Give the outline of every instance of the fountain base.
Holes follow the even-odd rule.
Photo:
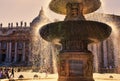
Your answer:
[[[68,77],[70,78],[61,78],[57,80],[60,81],[94,81],[94,79],[84,78],[78,78],[74,77],[76,78],[72,78]]]
[[[65,53],[60,53],[58,57],[59,58],[58,65],[58,72],[59,76],[58,81],[94,81],[93,76],[93,54],[90,52],[63,52]]]

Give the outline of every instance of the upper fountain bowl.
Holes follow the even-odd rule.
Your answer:
[[[87,14],[95,11],[101,6],[101,4],[100,0],[52,0],[49,5],[50,9],[55,12],[59,14],[64,14],[65,16],[66,12],[66,7],[67,3],[82,3],[83,5],[83,14]]]

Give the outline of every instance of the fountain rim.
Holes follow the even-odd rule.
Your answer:
[[[81,3],[81,1],[79,0],[76,1],[76,0],[75,1],[71,0],[55,0],[57,1],[52,0],[49,5],[50,10],[51,10],[59,14],[65,15],[67,12],[66,7],[67,3],[72,3],[70,2],[75,3]],[[88,2],[87,0],[85,1],[87,2],[83,2],[83,7],[84,5],[83,10],[83,14],[86,14],[91,13],[95,11],[100,8],[101,4],[100,0],[92,0]],[[88,5],[88,3],[89,3],[89,4]]]
[[[106,30],[102,33],[106,34],[103,38],[99,39],[101,37],[98,37],[98,41],[92,39],[92,38],[88,39],[86,36],[87,39],[81,39],[84,40],[91,40],[90,43],[93,42],[97,42],[102,41],[110,36],[112,29],[110,26],[104,23],[96,21],[88,21],[80,20],[78,21],[61,21],[53,23],[50,23],[43,26],[42,27],[39,31],[40,34],[43,39],[49,41],[53,40],[53,39],[58,37],[58,38],[63,39],[65,38],[60,35],[61,31],[62,32],[64,28],[63,26],[67,23],[68,25],[66,27],[69,25],[71,26],[71,22],[72,24],[74,22],[74,26],[75,26],[75,22],[77,23],[79,23],[83,24],[83,21],[87,27],[88,24],[86,22],[94,24],[96,24],[100,27],[98,27],[99,30],[99,28],[103,30],[105,29]],[[51,35],[50,34],[51,31],[55,32],[59,33],[58,34],[53,33],[52,35],[56,35],[56,37],[52,36],[54,37],[52,39],[48,37]],[[61,29],[60,33],[59,32],[58,30],[59,28],[57,28],[59,25],[59,23],[63,23],[62,27],[63,27],[63,29]],[[54,30],[55,27],[57,29]],[[93,36],[94,39],[96,37]],[[80,25],[79,28],[81,28]],[[50,32],[46,32],[49,31],[50,31]],[[56,25],[57,23],[57,27]],[[64,35],[66,35],[65,33]],[[90,27],[90,24],[89,25]],[[102,27],[103,26],[105,27]]]

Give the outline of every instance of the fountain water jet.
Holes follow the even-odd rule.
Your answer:
[[[119,69],[120,67],[118,67],[119,65],[119,55],[120,57],[119,53],[120,55],[119,48],[119,26],[117,22],[115,22],[119,20],[113,15],[107,14],[98,13],[94,13],[92,14],[89,15],[89,14],[85,17],[89,20],[100,21],[105,23],[111,26],[112,30],[111,36],[106,40],[99,44],[101,45],[98,45],[98,43],[95,47],[95,45],[90,45],[89,48],[93,53],[95,57],[95,59],[98,59],[96,60],[100,62],[97,63],[96,65],[96,61],[94,64],[96,69],[95,72],[99,72],[97,71],[97,67],[102,68],[105,70],[107,68],[112,67],[112,69],[114,69],[118,70],[113,72],[119,72]],[[100,60],[100,59],[96,58],[96,53],[100,56],[99,57],[103,55],[102,59],[103,57],[103,59]],[[98,46],[99,48],[103,47],[103,49],[99,49],[97,49]],[[97,48],[95,50],[90,49],[93,48]],[[101,63],[100,61],[103,60],[101,65],[100,63]],[[102,52],[101,50],[102,50],[104,51]]]
[[[31,47],[32,47],[31,49],[32,53],[30,59],[31,57],[31,61],[33,65],[34,70],[43,72],[47,71],[51,73],[56,73],[57,71],[55,65],[55,60],[54,62],[55,58],[55,54],[54,56],[55,53],[54,48],[52,44],[45,41],[40,37],[39,33],[39,29],[44,25],[50,22],[50,21],[44,14],[43,8],[41,8],[41,9],[38,16],[32,21],[31,26],[32,31],[31,32],[31,38],[32,36],[31,41]],[[52,67],[51,69],[49,68]]]
[[[55,22],[57,23],[51,23],[46,25],[42,27],[40,31],[40,36],[41,34],[42,38],[48,41],[52,41],[57,38],[58,40],[59,38],[61,45],[62,43],[62,50],[61,50],[59,55],[58,56],[59,59],[58,64],[58,72],[59,76],[58,81],[94,81],[93,76],[93,55],[87,48],[88,44],[95,42],[103,41],[104,39],[108,38],[111,32],[111,28],[107,25],[106,24],[94,21],[86,21],[83,15],[84,14],[90,13],[96,10],[100,7],[101,4],[99,0],[65,0],[67,1],[61,0],[52,0],[50,4],[50,9],[58,13],[63,14],[67,14],[65,21]]]
[[[115,68],[118,68],[119,70],[120,67],[118,67],[119,65],[119,58],[118,60],[119,56],[119,45],[118,47],[119,41],[119,31],[117,27],[114,22],[110,22],[112,23],[108,23],[112,28],[113,31],[111,35],[114,39],[112,40],[114,48],[114,52],[113,50],[114,54],[114,56],[115,66],[114,64]]]

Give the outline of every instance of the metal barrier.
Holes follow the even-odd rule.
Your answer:
[[[101,73],[118,73],[116,68],[100,68],[99,71]]]

